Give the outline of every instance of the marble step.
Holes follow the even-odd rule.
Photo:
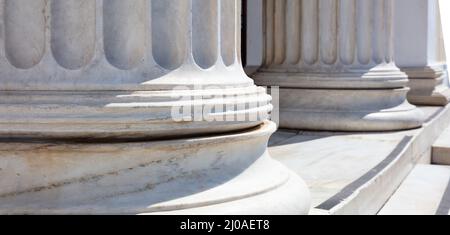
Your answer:
[[[419,107],[427,115],[427,120],[422,128],[404,131],[386,132],[320,132],[296,130],[280,130],[272,135],[269,145],[269,151],[272,157],[285,165],[304,179],[311,193],[312,203],[310,214],[331,215],[352,214],[364,214],[373,215],[378,213],[399,187],[416,165],[423,162],[429,163],[431,156],[431,146],[450,124],[450,106],[445,108],[433,107]]]
[[[413,170],[381,210],[378,215],[449,215],[450,203],[450,166],[434,165],[430,165],[418,164]]]
[[[441,135],[438,139],[433,145],[432,150],[432,161],[434,164],[443,165],[450,165],[450,127],[448,127]]]

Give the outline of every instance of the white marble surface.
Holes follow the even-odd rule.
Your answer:
[[[449,165],[450,165],[450,127],[445,130],[434,144],[433,143],[432,161],[434,164]]]
[[[450,107],[445,108],[433,107],[420,107],[421,111],[425,114],[428,120],[422,128],[405,131],[393,132],[375,132],[371,133],[343,132],[321,132],[286,130],[279,130],[271,137],[269,151],[273,157],[295,172],[303,178],[311,191],[312,199],[312,214],[376,214],[407,175],[416,163],[431,155],[431,145],[450,122]],[[349,196],[329,210],[315,208],[339,194],[342,190],[363,180],[361,184],[349,188],[353,191]],[[387,159],[392,160],[382,168],[378,167]],[[377,171],[373,178],[367,178],[367,174]],[[409,141],[401,142],[410,137]],[[396,154],[391,154],[396,150]]]
[[[298,135],[286,138],[284,141],[280,141],[270,147],[270,153],[275,159],[280,161],[302,177],[307,182],[312,194],[312,202],[313,208],[317,206],[340,191],[340,190],[360,177],[379,163],[391,152],[402,139],[404,135],[403,133],[379,134],[345,134],[306,132],[300,132]],[[280,136],[286,136],[286,132],[280,131],[271,138],[280,138]]]
[[[190,1],[110,0],[63,0],[57,1],[33,0],[0,1],[0,24],[5,29],[0,41],[0,136],[7,138],[92,138],[144,139],[177,138],[181,136],[228,132],[259,126],[267,117],[260,118],[271,111],[270,98],[263,89],[257,88],[243,70],[240,58],[240,1],[234,0],[213,1],[197,0]],[[256,120],[250,121],[248,117],[234,122],[214,121],[239,116],[254,115]]]
[[[190,1],[172,0],[14,0],[0,2],[0,23],[3,31],[0,44],[0,214],[133,214],[167,212],[194,213],[195,208],[209,208],[203,212],[210,214],[234,213],[239,214],[306,214],[309,210],[309,192],[301,179],[271,158],[267,151],[267,141],[275,129],[275,124],[266,120],[272,107],[265,89],[256,87],[243,70],[240,57],[241,0],[194,0]]]
[[[57,143],[49,142],[37,143],[9,142],[0,144],[0,214],[138,214],[145,213],[196,214],[306,214],[309,210],[309,192],[305,184],[299,177],[271,158],[267,151],[267,141],[275,129],[275,123],[268,122],[259,128],[238,133],[163,141],[150,141],[127,143]]]
[[[450,166],[426,165],[417,165],[411,173],[405,180],[397,191],[389,200],[380,212],[380,215],[436,215],[441,206],[442,209],[447,208],[445,214],[449,213],[448,208],[450,200],[450,195],[444,195],[450,186]]]

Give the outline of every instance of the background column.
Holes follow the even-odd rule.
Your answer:
[[[396,0],[395,37],[395,47],[396,61],[401,70],[407,74],[409,78],[409,86],[411,90],[408,94],[408,99],[411,103],[419,105],[446,105],[450,99],[450,90],[448,84],[448,77],[443,40],[441,20],[440,15],[439,4],[437,0],[414,0],[410,1],[402,0]]]
[[[422,126],[422,113],[416,107],[408,103],[406,99],[408,77],[396,67],[393,54],[393,0],[372,1],[368,0],[304,0],[300,1],[290,0],[265,0],[266,37],[265,42],[265,61],[258,73],[253,76],[258,85],[271,86],[280,86],[280,115],[281,127],[300,129],[353,131],[399,130]]]

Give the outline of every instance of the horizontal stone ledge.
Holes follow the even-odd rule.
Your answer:
[[[245,88],[237,88],[221,89],[214,87],[195,90],[149,91],[135,92],[0,92],[0,134],[2,138],[36,138],[53,139],[88,138],[90,142],[94,139],[147,139],[170,138],[200,134],[220,133],[241,130],[257,126],[267,119],[272,109],[271,98],[262,87],[250,86]]]

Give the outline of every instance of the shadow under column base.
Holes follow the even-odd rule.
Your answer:
[[[450,101],[450,88],[446,86],[440,86],[433,89],[435,90],[429,91],[423,90],[419,90],[412,92],[408,93],[408,101],[415,105],[436,106],[446,106]]]
[[[227,134],[169,140],[114,143],[27,142],[0,142],[0,214],[237,214],[308,214],[310,207],[310,195],[305,183],[296,175],[269,156],[266,143],[276,127],[273,122],[266,122],[262,125],[253,129]]]
[[[402,70],[408,75],[409,79],[409,83],[408,85],[411,89],[408,95],[408,101],[415,105],[438,106],[443,106],[447,105],[450,101],[450,89],[448,86],[448,79],[446,65],[441,64],[439,65],[415,68],[402,68]]]

